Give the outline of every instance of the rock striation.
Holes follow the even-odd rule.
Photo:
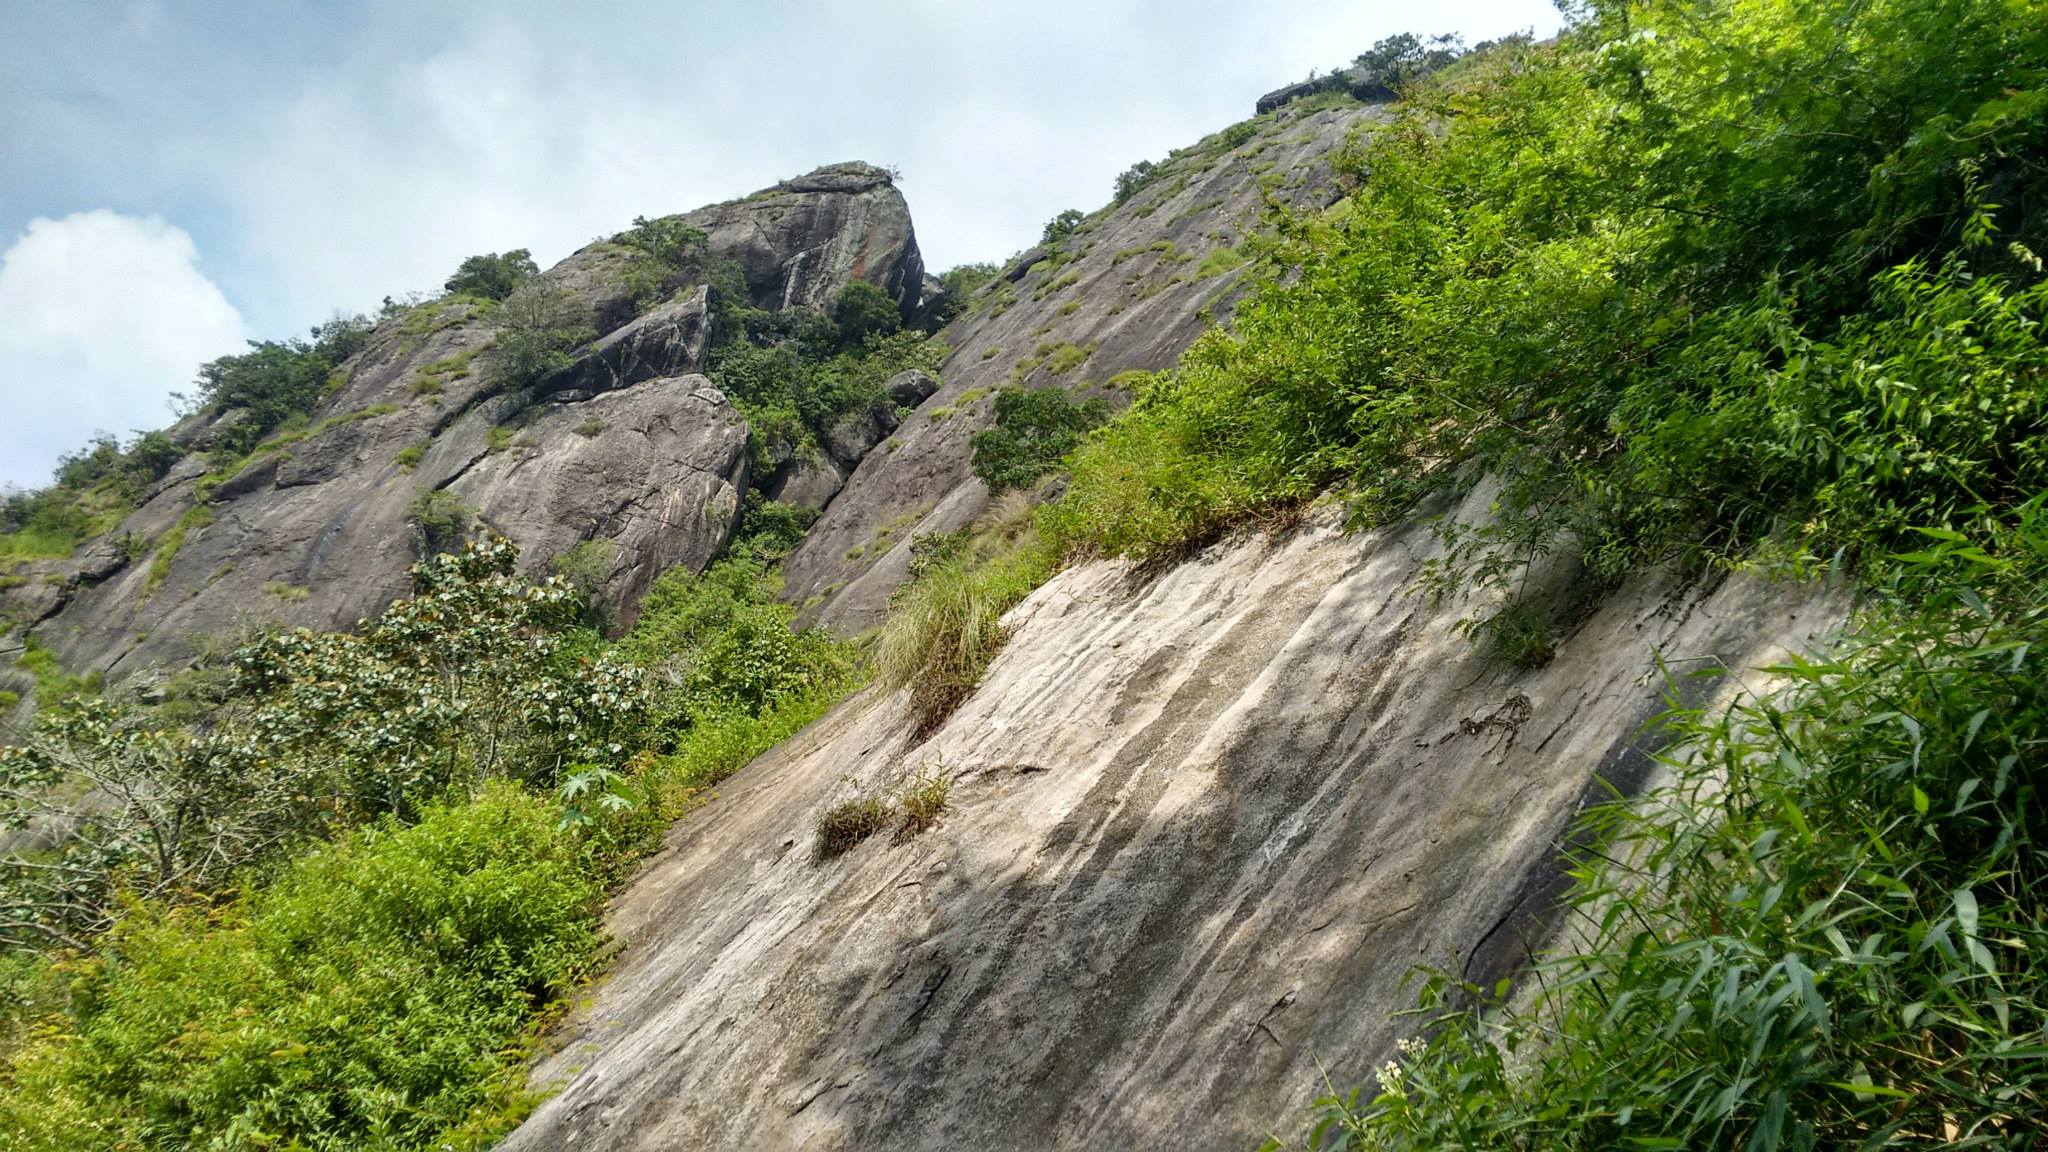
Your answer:
[[[1409,1027],[1411,966],[1438,963],[1490,984],[1549,935],[1560,842],[1583,803],[1638,786],[1650,764],[1639,736],[1667,686],[1660,669],[1727,668],[1727,679],[1677,681],[1691,699],[1764,683],[1754,670],[1821,639],[1841,620],[1842,600],[1822,589],[1740,577],[1701,587],[1658,576],[1624,586],[1581,623],[1545,668],[1524,671],[1489,659],[1457,626],[1472,605],[1434,604],[1415,587],[1439,543],[1423,526],[1345,535],[1332,509],[1282,538],[1237,538],[1161,575],[1099,562],[1065,571],[1004,618],[1013,635],[975,694],[927,741],[912,740],[903,698],[871,690],[754,764],[683,824],[612,906],[608,927],[626,945],[612,972],[534,1072],[537,1086],[561,1088],[502,1147],[505,1152],[692,1148],[1085,1150],[1153,1146],[1240,1150],[1297,1128],[1323,1083],[1363,1084]],[[952,781],[941,826],[898,845],[882,834],[819,866],[809,857],[820,813],[851,797],[885,795],[919,773]],[[1485,515],[1482,491],[1459,514]],[[1570,570],[1535,581],[1562,589]]]

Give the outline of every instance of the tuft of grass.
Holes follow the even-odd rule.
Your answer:
[[[1055,376],[1064,375],[1083,364],[1094,354],[1095,345],[1078,345],[1071,343],[1064,343],[1050,350],[1044,359],[1043,366],[1047,372]]]
[[[586,419],[578,424],[574,429],[575,434],[587,438],[593,438],[603,433],[605,426],[602,420],[594,416]]]
[[[188,511],[159,541],[146,578],[142,594],[146,597],[155,591],[167,577],[172,564],[191,530],[205,527],[213,522],[215,518],[211,510],[202,505]]]
[[[999,618],[1049,577],[1056,568],[1055,552],[1032,527],[1029,497],[1013,492],[1000,501],[960,552],[930,565],[919,578],[898,593],[875,658],[879,680],[890,688],[908,688],[915,735],[919,739],[936,730],[978,686],[981,675],[1009,637]]]
[[[937,825],[948,804],[951,781],[941,774],[921,772],[904,783],[897,796],[896,805],[899,816],[898,826],[892,838],[892,844],[901,845]]]
[[[813,850],[813,864],[821,864],[839,856],[888,827],[893,818],[889,805],[879,797],[862,797],[840,803],[826,810],[819,818]]]
[[[404,471],[409,473],[415,470],[424,457],[426,447],[425,443],[416,443],[400,451],[394,458],[394,462]]]
[[[1222,275],[1243,266],[1249,262],[1249,257],[1238,247],[1224,247],[1213,250],[1204,257],[1196,267],[1194,273],[1196,279],[1206,279]]]
[[[260,587],[265,594],[289,602],[297,602],[305,600],[311,593],[308,587],[281,581],[267,581]]]

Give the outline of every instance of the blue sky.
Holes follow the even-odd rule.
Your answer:
[[[1348,59],[1391,32],[1461,31],[1471,40],[1558,24],[1548,0],[1453,0],[1428,6],[1336,0],[707,0],[682,3],[361,2],[287,5],[226,0],[0,0],[0,284],[0,484],[41,484],[57,456],[99,430],[122,434],[168,422],[167,395],[188,385],[198,364],[252,339],[292,335],[339,310],[371,309],[385,295],[433,289],[465,254],[527,246],[544,265],[631,220],[733,197],[824,163],[860,158],[899,167],[930,267],[1000,258],[1026,245],[1054,212],[1104,203],[1116,172],[1249,115],[1259,93]]]

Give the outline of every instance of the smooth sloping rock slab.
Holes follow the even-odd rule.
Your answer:
[[[1658,667],[1735,669],[1728,679],[1684,681],[1693,697],[1764,679],[1752,670],[1834,628],[1842,605],[1819,589],[1737,577],[1710,589],[1644,579],[1613,594],[1539,671],[1508,669],[1481,655],[1455,625],[1471,605],[1434,605],[1411,589],[1437,544],[1423,528],[1346,537],[1326,517],[1281,540],[1239,539],[1152,580],[1107,562],[1066,571],[1010,614],[1014,635],[975,695],[925,744],[908,743],[902,697],[870,691],[748,768],[682,825],[610,912],[625,952],[534,1078],[563,1088],[502,1146],[509,1152],[647,1149],[1249,1149],[1270,1133],[1297,1131],[1324,1084],[1361,1085],[1408,1027],[1413,964],[1446,964],[1482,981],[1510,972],[1550,929],[1558,841],[1604,777],[1631,788],[1650,765],[1636,739],[1666,688]],[[924,770],[954,778],[943,825],[901,846],[880,835],[821,867],[809,860],[814,825],[826,807]]]

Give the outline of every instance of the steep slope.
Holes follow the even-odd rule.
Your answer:
[[[941,372],[944,385],[852,474],[785,568],[787,596],[810,606],[812,617],[840,633],[859,633],[880,622],[890,593],[906,579],[914,534],[959,529],[985,508],[988,493],[970,474],[969,438],[992,420],[992,394],[1004,384],[1062,388],[1123,404],[1118,373],[1164,368],[1235,303],[1243,241],[1255,231],[1268,196],[1287,204],[1322,206],[1340,195],[1331,160],[1352,135],[1384,117],[1384,106],[1327,101],[1292,105],[1209,138],[1163,162],[1137,194],[1094,215],[1062,242],[1033,249],[1012,262],[943,333],[952,350]]]
[[[1841,600],[1820,589],[1737,578],[1702,588],[1655,576],[1627,584],[1589,615],[1541,671],[1491,662],[1455,626],[1471,605],[1434,605],[1413,590],[1439,543],[1424,526],[1346,536],[1324,512],[1284,538],[1239,538],[1156,577],[1102,562],[1065,571],[1006,618],[1015,633],[975,695],[928,741],[911,742],[902,698],[868,693],[731,780],[712,806],[683,823],[611,911],[623,958],[535,1077],[564,1088],[503,1146],[509,1152],[674,1148],[941,1149],[1241,1148],[1292,1127],[1326,1072],[1339,1085],[1364,1081],[1403,1031],[1411,965],[1442,962],[1479,981],[1506,974],[1546,932],[1560,836],[1585,801],[1638,785],[1648,763],[1635,740],[1665,687],[1658,669],[1730,668],[1730,681],[1682,680],[1692,695],[1748,683],[1781,649],[1807,647],[1840,620]],[[898,846],[883,834],[820,866],[811,861],[814,827],[824,810],[855,795],[881,795],[920,772],[951,779],[951,806],[940,827]],[[1562,593],[1572,582],[1569,561],[1557,559],[1537,579]],[[1459,515],[1485,515],[1483,491]]]
[[[704,286],[688,283],[635,314],[635,250],[607,239],[570,256],[541,277],[594,322],[599,337],[529,395],[501,395],[491,379],[501,324],[489,309],[460,298],[425,304],[385,321],[330,383],[330,393],[300,431],[277,435],[238,466],[203,452],[238,412],[212,413],[180,424],[173,437],[201,452],[185,459],[111,536],[33,574],[3,607],[30,618],[34,635],[73,668],[117,675],[183,658],[204,640],[265,622],[345,629],[399,595],[422,542],[411,521],[421,493],[446,492],[519,544],[529,567],[586,542],[600,542],[604,596],[627,614],[656,574],[675,563],[702,569],[726,539],[748,484],[747,427],[732,405],[700,375],[709,324]],[[842,164],[677,219],[704,232],[709,258],[737,264],[751,303],[760,308],[823,307],[854,279],[875,283],[914,311],[928,290],[907,207],[886,171],[863,164]]]

